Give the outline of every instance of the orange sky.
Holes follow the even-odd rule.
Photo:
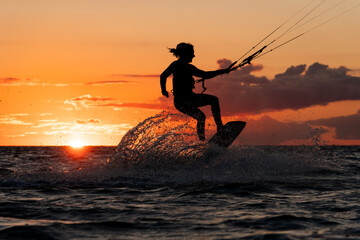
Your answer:
[[[235,60],[295,13],[312,1],[264,0],[245,1],[186,0],[178,1],[156,0],[152,1],[82,0],[49,1],[45,0],[2,0],[0,6],[0,145],[66,145],[75,140],[91,145],[117,145],[125,132],[146,118],[160,112],[162,107],[171,106],[171,102],[160,99],[161,95],[158,76],[174,59],[167,49],[183,41],[193,43],[196,57],[192,63],[203,70],[215,70],[219,59]],[[333,94],[336,92],[322,93],[321,89],[327,87],[326,78],[341,70],[341,65],[354,71],[346,72],[342,86],[348,85],[347,79],[354,81],[348,89],[352,91],[351,97],[344,95],[315,100],[304,105],[269,106],[261,108],[257,105],[245,112],[242,103],[229,105],[227,98],[230,79],[243,78],[240,74],[222,77],[208,85],[209,92],[218,96],[228,118],[244,119],[257,124],[269,124],[267,117],[282,125],[290,122],[325,128],[322,139],[329,144],[360,144],[359,126],[353,126],[355,134],[348,133],[344,126],[360,119],[359,61],[360,53],[360,7],[308,33],[296,40],[255,61],[253,66],[262,66],[260,70],[250,69],[249,77],[259,78],[263,76],[273,83],[277,74],[283,73],[290,67],[305,64],[307,69],[317,62],[328,67],[324,79],[315,78],[316,83],[323,84],[318,94]],[[341,2],[337,7],[322,16],[290,34],[286,40],[358,5],[358,0],[327,0],[314,12],[314,16]],[[256,133],[257,138],[250,134],[256,130],[256,126],[250,124],[243,140],[250,144],[266,144],[272,141],[261,142],[261,133]],[[308,141],[303,137],[290,136],[273,143],[278,144],[300,143]],[[171,90],[171,81],[169,77],[167,89]],[[312,7],[323,0],[314,0]],[[309,92],[316,93],[314,85],[308,85],[313,87]],[[333,87],[339,82],[334,78],[334,82]],[[260,105],[267,105],[259,100]],[[289,100],[283,97],[285,103]],[[307,74],[305,69],[302,76]]]

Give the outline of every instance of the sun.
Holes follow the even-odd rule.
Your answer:
[[[73,148],[78,148],[76,149],[84,147],[85,145],[83,141],[79,139],[75,139],[73,140],[69,143],[69,147],[70,146]]]

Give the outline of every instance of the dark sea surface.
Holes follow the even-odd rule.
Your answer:
[[[221,157],[213,163],[174,166],[168,172],[164,167],[157,170],[155,164],[153,170],[149,166],[132,169],[114,165],[107,161],[116,152],[116,147],[89,147],[76,151],[68,147],[0,147],[0,239],[213,239],[360,239],[360,146],[337,147],[310,147],[233,147],[224,155],[235,158],[223,164]]]
[[[117,147],[87,147],[76,150],[69,147],[0,147],[0,239],[277,239],[360,239],[360,146],[247,146],[235,145],[228,149],[222,149],[195,142],[187,143],[170,131],[153,134],[153,128],[144,123],[129,132]]]

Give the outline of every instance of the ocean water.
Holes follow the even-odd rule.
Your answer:
[[[118,147],[85,147],[77,150],[69,147],[0,147],[0,239],[360,239],[360,146],[254,146],[235,145],[226,150],[197,142],[192,133],[194,129],[177,115],[163,114],[147,119],[125,135]]]

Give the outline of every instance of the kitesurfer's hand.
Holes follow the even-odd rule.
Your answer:
[[[226,69],[222,69],[222,74],[227,74],[232,70],[228,68],[227,68]]]
[[[169,95],[168,91],[164,90],[162,90],[162,95],[168,98],[169,96]]]

